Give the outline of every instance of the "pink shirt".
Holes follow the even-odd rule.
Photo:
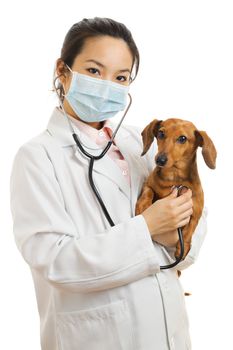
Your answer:
[[[81,121],[76,119],[68,114],[68,117],[70,117],[72,121],[78,128],[81,132],[83,132],[94,141],[97,145],[105,147],[107,143],[110,139],[113,133],[112,127],[111,124],[108,119],[104,121],[104,123],[103,127],[99,130]],[[123,176],[130,186],[131,185],[130,181],[130,177],[128,164],[119,150],[114,141],[107,153],[109,157],[113,160],[120,169]]]

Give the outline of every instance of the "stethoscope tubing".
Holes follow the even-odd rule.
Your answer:
[[[180,228],[177,229],[178,232],[179,240],[181,248],[179,257],[175,260],[176,261],[172,263],[167,265],[160,266],[160,267],[161,270],[165,269],[169,269],[174,267],[182,260],[184,253],[184,245],[182,229]]]
[[[114,140],[116,134],[131,105],[132,101],[132,96],[128,93],[130,100],[126,109],[123,115],[110,140],[102,151],[99,155],[95,155],[95,156],[86,151],[83,147],[75,132],[72,133],[73,138],[81,152],[87,157],[91,159],[90,160],[88,174],[90,185],[102,209],[106,218],[111,226],[115,226],[115,225],[98,191],[94,183],[93,176],[93,171],[94,161],[103,158],[111,146]]]
[[[104,156],[111,146],[113,142],[113,140],[109,141],[104,149],[101,153],[100,155],[96,156],[92,155],[84,149],[78,139],[76,134],[74,132],[72,135],[77,145],[80,149],[90,160],[89,165],[88,174],[90,185],[102,209],[106,218],[111,226],[115,226],[115,225],[109,213],[108,212],[106,207],[94,183],[93,176],[93,169],[94,161],[103,158]]]

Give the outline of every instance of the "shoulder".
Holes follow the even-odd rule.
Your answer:
[[[141,140],[141,133],[143,129],[143,127],[138,126],[130,124],[125,124],[123,125],[122,126],[122,127],[125,131],[130,133],[132,136],[139,137]]]
[[[33,163],[35,164],[40,162],[40,161],[45,163],[49,160],[48,153],[46,148],[46,144],[47,140],[51,139],[50,135],[48,134],[46,130],[29,139],[22,144],[20,146],[16,151],[13,161],[13,164],[18,163],[22,166],[26,164],[27,163]]]
[[[143,148],[142,134],[142,130],[143,132],[144,127],[134,125],[126,124],[127,125],[123,125],[122,128],[127,131],[130,135],[132,137],[136,140],[141,143],[141,144]],[[151,149],[157,149],[157,146],[156,139],[155,139],[152,144]]]
[[[127,138],[132,142],[140,147],[141,150],[143,146],[142,141],[141,131],[142,133],[143,128],[135,125],[127,124],[125,124],[121,126],[118,132],[122,136]]]
[[[143,151],[143,143],[142,136],[141,134],[144,128],[144,127],[133,125],[127,124],[122,126],[123,130],[130,134],[130,139],[134,141],[135,144],[137,144],[139,151],[140,149],[139,155],[140,153],[140,156]],[[141,158],[145,162],[147,167],[149,171],[152,171],[155,165],[154,158],[157,152],[157,145],[156,138],[152,143],[149,149],[146,154],[139,158]]]

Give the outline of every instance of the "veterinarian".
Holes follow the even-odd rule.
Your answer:
[[[141,157],[142,149],[141,128],[123,123],[117,133],[113,143],[105,156],[94,162],[93,175],[94,182],[115,225],[110,225],[90,185],[88,174],[89,160],[78,148],[70,128],[70,124],[85,150],[97,156],[106,145],[117,126],[113,117],[118,112],[123,113],[129,102],[128,91],[137,74],[139,65],[139,53],[129,30],[123,24],[110,19],[96,17],[92,19],[85,19],[73,25],[65,37],[60,57],[56,62],[54,81],[59,98],[50,118],[46,130],[26,142],[18,149],[13,162],[11,178],[11,206],[16,244],[23,257],[30,267],[35,286],[41,325],[41,350],[164,350],[169,349],[184,350],[191,349],[188,320],[185,305],[183,289],[177,276],[177,271],[186,268],[196,260],[206,232],[206,214],[205,210],[193,236],[191,249],[185,259],[172,269],[162,271],[159,266],[174,262],[174,251],[178,239],[177,230],[189,222],[192,211],[192,194],[190,190],[179,197],[175,188],[168,197],[154,203],[140,215],[135,216],[135,205],[144,181],[154,167],[155,141],[145,156]],[[109,87],[109,96],[104,96],[103,87]]]

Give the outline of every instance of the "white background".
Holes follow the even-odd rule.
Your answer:
[[[133,104],[124,122],[145,127],[154,118],[164,119],[174,117],[190,120],[200,129],[206,131],[214,141],[218,152],[217,169],[213,171],[206,167],[199,149],[198,156],[199,167],[209,213],[208,218],[208,234],[197,262],[182,274],[181,279],[186,291],[190,291],[193,295],[186,298],[190,322],[190,328],[194,350],[219,349],[230,349],[232,345],[232,324],[231,317],[233,301],[232,281],[232,194],[232,143],[233,43],[233,13],[231,1],[184,0],[138,1],[72,1],[22,1],[8,1],[2,6],[0,15],[1,53],[0,95],[1,101],[1,131],[0,135],[1,151],[1,242],[0,246],[1,292],[0,304],[1,330],[0,349],[10,349],[39,350],[39,321],[33,285],[29,269],[19,253],[14,242],[9,201],[9,179],[13,158],[19,146],[45,129],[56,100],[51,91],[54,62],[59,56],[64,37],[71,25],[85,17],[110,17],[125,24],[131,31],[141,54],[141,64],[138,77],[131,87]]]

